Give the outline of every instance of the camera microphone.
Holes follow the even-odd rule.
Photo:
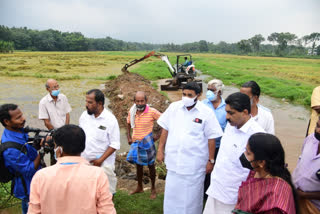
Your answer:
[[[33,132],[37,133],[40,132],[49,132],[47,130],[43,130],[38,128],[34,128],[27,126],[24,128],[24,130],[26,133]]]

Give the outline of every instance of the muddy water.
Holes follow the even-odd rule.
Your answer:
[[[301,106],[293,105],[278,99],[267,96],[262,95],[260,98],[260,104],[270,109],[273,115],[275,123],[275,133],[279,138],[285,150],[286,156],[286,161],[291,172],[295,168],[301,149],[305,136],[306,130],[308,123],[310,112],[309,110]],[[180,91],[170,91],[166,92],[170,100],[173,101],[180,100],[182,95],[181,89]],[[225,99],[229,95],[240,90],[236,87],[226,86],[222,96]],[[201,99],[205,99],[205,96],[207,85],[203,83],[203,91]],[[204,79],[208,77],[203,75],[199,78]],[[159,81],[159,85],[164,83],[164,80]]]
[[[47,94],[45,87],[45,79],[29,78],[20,78],[4,77],[0,77],[0,104],[9,103],[14,103],[18,105],[22,110],[26,118],[26,124],[32,127],[45,129],[43,122],[38,119],[38,105],[41,98]],[[78,124],[78,120],[82,113],[85,109],[85,92],[93,88],[97,88],[104,89],[104,81],[88,80],[69,80],[67,81],[59,81],[61,92],[67,96],[70,104],[72,108],[72,112],[70,114],[72,124]],[[124,129],[121,129],[121,148],[118,152],[123,152],[128,151],[129,146],[128,146]],[[3,131],[3,127],[1,124],[0,129],[0,137]],[[108,102],[106,99],[106,107],[108,106]]]

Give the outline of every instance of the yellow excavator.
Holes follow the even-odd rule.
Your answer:
[[[166,80],[166,84],[162,85],[161,86],[161,90],[167,90],[172,91],[180,89],[188,82],[194,81],[197,82],[201,89],[202,91],[202,80],[200,79],[196,79],[197,72],[193,63],[191,54],[177,55],[177,58],[176,63],[173,67],[169,60],[168,56],[164,55],[165,54],[154,52],[156,51],[151,51],[141,58],[140,59],[136,59],[128,63],[121,69],[124,73],[128,72],[128,68],[152,56],[159,58],[167,64],[168,68],[169,71],[172,77],[172,79],[168,80]],[[185,62],[181,64],[181,62],[180,64],[182,57],[185,61]]]

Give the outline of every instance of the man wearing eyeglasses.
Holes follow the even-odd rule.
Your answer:
[[[49,93],[41,99],[40,103],[39,104],[39,119],[44,121],[44,125],[46,126],[48,130],[55,129],[62,127],[64,125],[69,124],[70,120],[70,116],[71,108],[68,102],[67,98],[64,94],[60,93],[60,89],[59,85],[57,81],[53,79],[48,79],[45,85],[46,89]],[[56,162],[52,154],[51,155],[51,165],[52,165]]]

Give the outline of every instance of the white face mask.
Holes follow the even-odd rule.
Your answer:
[[[182,97],[182,101],[186,107],[188,107],[193,106],[196,102],[196,100],[197,96],[193,97],[195,98],[191,98],[184,96]]]

